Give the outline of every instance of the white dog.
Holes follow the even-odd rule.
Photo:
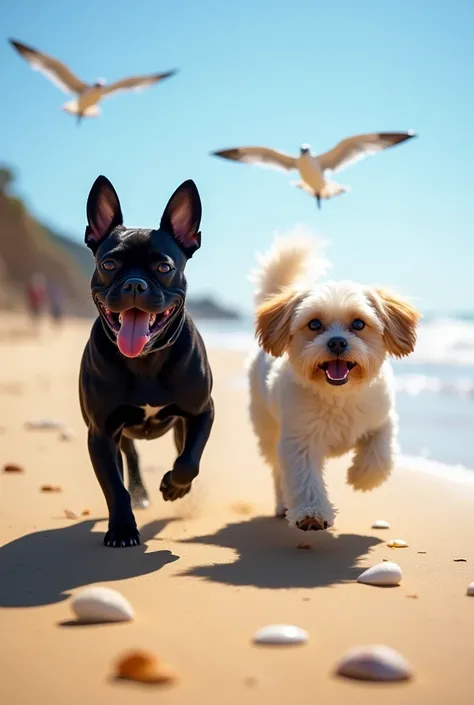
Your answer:
[[[393,467],[397,450],[396,440],[397,426],[392,375],[387,356],[402,357],[411,353],[415,346],[419,313],[403,299],[382,289],[349,282],[313,283],[327,268],[328,263],[319,256],[314,241],[298,238],[278,239],[262,259],[260,270],[256,274],[256,335],[261,347],[250,361],[250,413],[262,455],[272,469],[275,487],[277,516],[286,516],[290,525],[306,531],[325,529],[333,525],[336,511],[328,498],[323,476],[324,460],[356,450],[348,474],[348,482],[355,490],[369,491],[387,480]]]

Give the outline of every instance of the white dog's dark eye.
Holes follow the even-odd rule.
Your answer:
[[[365,328],[365,323],[363,320],[359,319],[355,319],[352,323],[352,328],[357,331],[360,331]]]
[[[158,271],[161,273],[168,273],[170,272],[172,268],[170,264],[163,262],[158,265]]]
[[[308,328],[313,331],[320,331],[323,327],[323,325],[319,319],[311,319],[308,324]]]
[[[107,271],[112,271],[116,268],[116,264],[111,260],[105,260],[101,265],[103,269],[104,269]]]

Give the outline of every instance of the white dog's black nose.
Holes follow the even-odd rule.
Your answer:
[[[336,336],[329,339],[327,343],[327,347],[332,354],[338,355],[344,353],[348,346],[347,340],[344,337]]]
[[[125,293],[134,294],[139,294],[143,293],[148,289],[148,285],[146,281],[140,278],[129,278],[123,283],[122,288]]]

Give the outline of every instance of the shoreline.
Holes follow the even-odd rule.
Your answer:
[[[408,469],[412,472],[417,472],[438,477],[447,481],[447,482],[469,486],[474,486],[474,469],[461,465],[451,465],[432,459],[421,456],[412,455],[401,453],[399,457],[400,466]]]

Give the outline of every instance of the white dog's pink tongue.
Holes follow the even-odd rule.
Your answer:
[[[338,359],[328,361],[327,368],[327,375],[330,379],[339,381],[345,379],[349,373],[349,369],[346,361]]]
[[[149,326],[150,314],[146,312],[136,309],[130,309],[121,313],[121,326],[117,336],[117,342],[120,352],[127,357],[134,357],[139,356],[149,339]]]

